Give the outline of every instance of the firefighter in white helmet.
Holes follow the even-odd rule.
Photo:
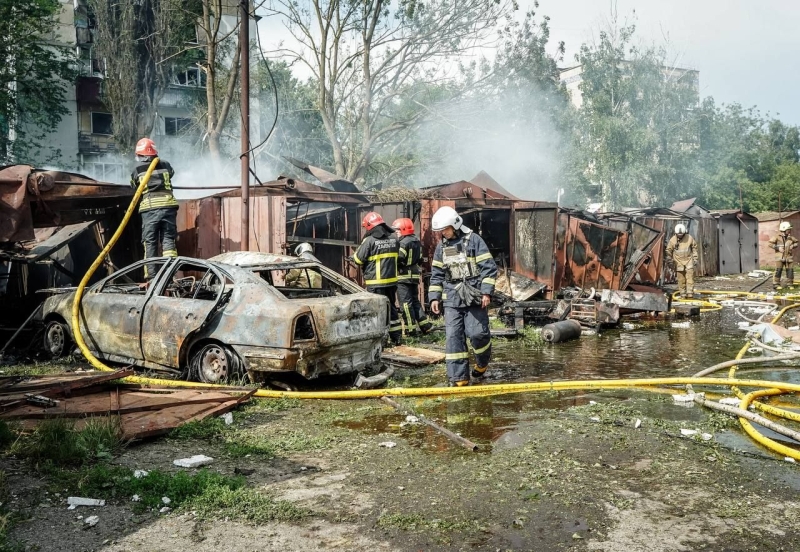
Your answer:
[[[444,311],[446,338],[446,363],[449,382],[454,386],[462,386],[470,384],[470,376],[477,381],[485,376],[491,356],[491,335],[489,325],[488,308],[496,281],[497,267],[484,240],[464,225],[462,219],[453,208],[445,206],[439,209],[432,217],[432,230],[442,233],[442,239],[437,245],[432,262],[428,301],[432,311],[436,315]],[[470,373],[467,340],[469,338],[475,357],[475,365]]]
[[[667,258],[674,263],[677,275],[678,287],[678,291],[681,297],[694,297],[694,268],[699,262],[699,254],[697,244],[693,237],[687,233],[687,228],[682,222],[675,226],[674,232],[676,233],[669,239],[666,252]]]
[[[318,271],[307,267],[303,268],[294,268],[289,270],[285,277],[285,282],[287,287],[303,288],[310,289],[321,289],[322,283],[321,276]],[[319,262],[317,258],[312,254],[313,248],[309,243],[302,243],[295,247],[294,252],[295,256],[310,261]]]
[[[776,290],[781,289],[780,283],[783,270],[785,269],[788,286],[794,286],[793,251],[798,246],[798,240],[791,233],[792,225],[787,221],[782,221],[779,226],[779,233],[769,240],[769,246],[776,251],[776,267],[773,278],[773,285]]]

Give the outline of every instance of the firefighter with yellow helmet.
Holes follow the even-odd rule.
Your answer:
[[[485,376],[491,357],[491,335],[489,325],[488,308],[496,282],[497,266],[484,240],[463,224],[463,219],[452,207],[446,206],[436,211],[431,220],[432,229],[436,232],[441,232],[442,239],[437,245],[432,262],[429,292],[429,300],[432,312],[439,315],[444,310],[446,341],[446,364],[448,378],[451,386],[464,386],[470,384],[470,376],[479,381]],[[467,340],[469,340],[475,357],[475,365],[470,373]]]
[[[699,255],[697,243],[692,236],[688,234],[686,226],[682,223],[675,225],[674,234],[669,240],[666,251],[667,258],[674,263],[677,275],[678,287],[678,291],[681,297],[694,297],[694,270],[696,265],[699,264]]]
[[[782,221],[779,226],[779,233],[769,240],[769,245],[776,253],[776,267],[773,278],[773,285],[776,290],[781,289],[780,283],[783,270],[786,269],[787,286],[794,286],[793,251],[798,246],[798,240],[791,233],[792,225],[787,221]]]

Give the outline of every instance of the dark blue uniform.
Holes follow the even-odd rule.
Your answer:
[[[354,262],[362,268],[365,284],[367,291],[385,296],[389,299],[390,307],[389,336],[395,344],[399,344],[402,336],[402,326],[400,321],[396,304],[396,296],[398,277],[398,265],[399,245],[393,231],[388,228],[385,224],[381,224],[369,231],[353,256]]]
[[[491,336],[487,309],[480,307],[480,295],[492,295],[496,283],[497,267],[483,239],[471,231],[456,230],[456,236],[451,240],[443,239],[437,246],[432,263],[428,302],[441,301],[444,308],[446,339],[446,362],[449,381],[454,384],[468,382],[470,377],[467,338],[475,355],[476,365],[472,373],[473,377],[482,377],[491,359]]]
[[[413,234],[401,237],[399,244],[399,254],[398,297],[401,315],[405,324],[407,334],[419,331],[426,333],[431,328],[431,323],[424,311],[419,299],[420,264],[421,258],[421,243],[418,237]]]

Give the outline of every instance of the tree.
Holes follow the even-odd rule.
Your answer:
[[[176,69],[187,61],[179,56],[186,52],[184,45],[195,36],[191,1],[185,8],[183,0],[90,0],[90,5],[96,17],[97,27],[95,45],[97,55],[106,62],[106,76],[104,80],[103,101],[112,113],[114,137],[120,148],[130,150],[141,137],[150,135],[154,127],[159,104],[170,84]]]
[[[601,191],[594,195],[589,188],[583,190],[586,196],[603,202],[606,208],[663,204],[679,198],[692,189],[698,141],[697,90],[694,73],[669,67],[664,50],[651,47],[642,49],[630,45],[635,30],[634,26],[615,26],[599,34],[599,43],[592,46],[584,44],[576,58],[582,69],[580,89],[583,103],[578,111],[576,141],[588,182]]]
[[[265,60],[259,60],[253,73],[254,83],[253,88],[257,92],[261,106],[259,124],[259,134],[264,137],[272,130],[273,134],[268,142],[262,147],[255,150],[256,162],[265,159],[270,166],[284,163],[283,155],[305,161],[317,166],[330,166],[333,161],[330,143],[327,138],[321,116],[314,103],[316,84],[312,81],[302,82],[293,76],[290,66],[282,61],[269,63],[269,71]],[[276,119],[274,98],[277,98],[278,111]]]
[[[42,139],[53,130],[68,112],[65,106],[67,84],[76,77],[71,64],[73,56],[67,49],[60,47],[51,39],[56,27],[56,17],[62,7],[57,0],[29,0],[24,2],[0,2],[0,101],[0,156],[3,164],[32,162],[35,154],[49,155],[51,159],[44,159],[37,155],[37,161],[47,161],[58,156],[60,152],[40,152]]]
[[[700,121],[698,168],[698,178],[701,199],[711,208],[743,208],[753,211],[786,209],[798,206],[800,187],[798,164],[800,160],[800,132],[797,127],[786,125],[779,120],[766,118],[755,108],[744,108],[736,103],[717,107],[712,98],[706,98],[699,111]]]
[[[223,27],[223,0],[200,0],[201,13],[198,19],[198,27],[200,31],[203,53],[203,58],[199,63],[206,76],[206,99],[204,116],[206,131],[206,142],[213,159],[218,162],[221,157],[220,140],[230,115],[232,105],[237,96],[238,90],[237,86],[240,67],[240,51],[241,47],[238,37],[239,22],[229,30]]]
[[[433,108],[422,91],[431,90],[427,85],[444,85],[455,82],[459,75],[448,62],[466,52],[493,44],[498,24],[516,8],[515,0],[432,0],[426,3],[410,0],[394,3],[382,0],[269,0],[267,12],[281,17],[294,38],[293,43],[282,45],[276,52],[291,63],[302,63],[310,69],[317,87],[315,98],[333,154],[335,173],[354,181],[364,181],[375,158],[382,154],[390,154]]]

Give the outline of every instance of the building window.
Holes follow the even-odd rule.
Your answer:
[[[92,134],[109,135],[109,136],[113,134],[112,121],[112,116],[110,113],[92,112],[91,116]]]
[[[92,162],[86,162],[83,166],[83,171],[89,176],[97,180],[105,182],[122,183],[124,182],[124,169],[123,165],[116,163]]]
[[[173,84],[183,86],[204,88],[206,85],[206,74],[198,67],[193,67],[176,73],[173,78]]]
[[[169,136],[173,136],[181,134],[185,128],[187,128],[191,123],[191,119],[187,118],[169,117],[164,117],[165,129],[165,134]]]

